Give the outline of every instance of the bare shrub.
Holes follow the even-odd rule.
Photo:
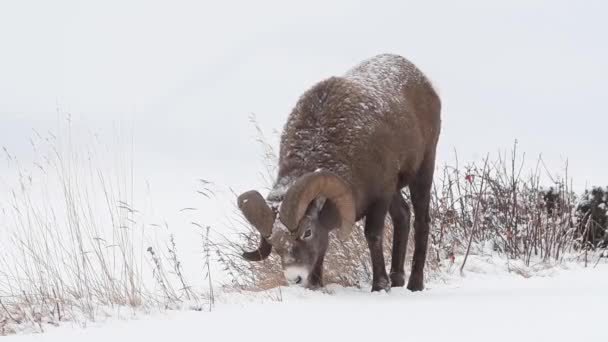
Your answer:
[[[237,208],[235,193],[230,228],[219,231],[193,222],[201,231],[203,256],[202,275],[207,281],[207,293],[193,288],[185,277],[176,242],[168,224],[146,223],[146,213],[138,211],[133,204],[133,169],[123,148],[112,149],[111,162],[107,162],[90,146],[73,146],[70,125],[64,131],[44,137],[38,134],[31,141],[37,156],[29,168],[4,148],[4,160],[15,171],[17,187],[5,189],[0,205],[0,237],[7,248],[0,249],[0,335],[23,331],[41,331],[62,321],[87,322],[105,318],[109,308],[124,307],[140,310],[173,308],[188,303],[192,309],[201,310],[205,301],[210,311],[215,303],[215,286],[222,280],[211,273],[215,265],[222,266],[225,281],[221,286],[223,291],[268,290],[284,284],[280,261],[274,254],[262,262],[250,263],[241,258],[242,250],[254,250],[258,244],[258,231],[249,225]],[[605,239],[606,191],[591,190],[578,202],[568,183],[567,171],[561,179],[549,178],[540,158],[532,171],[523,171],[523,156],[517,155],[517,144],[509,156],[500,154],[489,159],[484,168],[472,163],[460,166],[456,157],[454,164],[437,168],[431,203],[432,226],[426,277],[440,277],[445,266],[451,266],[465,254],[470,244],[469,254],[499,253],[526,265],[537,262],[559,263],[573,255],[587,258],[587,250],[600,246]],[[368,287],[372,279],[369,253],[361,221],[346,242],[332,237],[325,261],[325,281],[345,286]],[[269,186],[276,171],[276,154],[253,117],[266,168],[262,176]],[[387,218],[384,241],[386,259],[391,260],[392,222]],[[198,193],[208,199],[214,196],[206,181],[201,180],[202,188]],[[410,237],[406,261],[409,267],[414,239]],[[514,266],[513,271],[523,275],[528,273],[519,266]],[[272,300],[281,300],[280,288],[278,295],[272,293]]]
[[[473,247],[470,254],[493,252],[522,261],[528,267],[533,260],[555,263],[561,262],[575,250],[578,236],[574,214],[577,200],[568,183],[567,167],[562,179],[554,179],[542,166],[544,162],[539,158],[534,169],[524,172],[525,155],[518,155],[517,141],[509,155],[499,153],[496,157],[489,158],[485,168],[473,163],[460,167],[456,156],[454,165],[446,165],[437,169],[431,205],[432,226],[430,240],[427,277],[436,277],[442,265],[452,265],[457,257],[465,254],[470,242]],[[258,243],[258,231],[252,228],[236,209],[233,229],[237,237],[230,239],[222,237],[215,243],[217,259],[224,267],[231,281],[227,288],[263,290],[284,284],[278,257],[273,254],[266,261],[249,263],[239,256],[244,249],[254,250]],[[367,286],[371,281],[371,269],[369,253],[361,221],[348,240],[343,242],[332,237],[325,261],[324,275],[326,283],[336,283],[346,286]],[[258,134],[258,142],[262,143],[264,164],[267,168],[265,175],[275,174],[276,156],[253,116],[252,120]],[[392,241],[391,218],[387,218],[384,241],[385,257],[390,260]],[[410,263],[413,240],[410,236],[406,262]],[[477,207],[479,214],[476,230],[472,230]],[[541,183],[548,180],[550,187],[542,187]]]
[[[575,240],[573,220],[573,215],[576,198],[565,179],[554,181],[553,186],[546,189],[539,184],[543,176],[538,166],[526,176],[522,176],[523,157],[518,157],[515,146],[509,159],[500,155],[490,163],[490,167],[484,170],[475,164],[470,164],[461,169],[457,166],[445,166],[442,173],[436,178],[433,211],[434,228],[432,234],[437,247],[445,253],[461,254],[466,236],[479,246],[490,246],[492,250],[503,254],[512,259],[522,259],[527,266],[534,257],[544,261],[561,261],[567,252],[571,251]],[[479,203],[482,215],[478,229],[471,230],[473,219],[474,208]],[[484,180],[487,184],[482,191],[477,192]]]

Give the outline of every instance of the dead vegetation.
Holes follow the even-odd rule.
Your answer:
[[[461,166],[456,155],[454,165],[443,165],[436,174],[431,205],[432,224],[428,259],[426,267],[429,271],[427,277],[436,277],[443,266],[454,264],[457,256],[491,252],[498,253],[512,260],[521,261],[526,266],[536,263],[556,264],[567,260],[578,259],[588,263],[590,250],[605,249],[604,245],[592,244],[585,225],[592,225],[585,217],[589,216],[589,210],[580,210],[579,202],[568,181],[567,166],[561,178],[556,178],[545,169],[542,159],[537,159],[532,169],[525,169],[525,154],[519,155],[516,142],[511,151],[487,157],[481,164],[471,163]],[[284,284],[279,258],[273,254],[264,262],[250,263],[239,257],[243,250],[255,249],[258,244],[258,233],[242,216],[234,221],[233,231],[237,232],[238,239],[220,239],[213,244],[217,260],[222,264],[230,280],[225,286],[231,289],[254,290],[264,290]],[[350,237],[344,242],[332,237],[325,261],[324,275],[326,283],[336,283],[346,286],[368,286],[371,281],[371,268],[367,243],[363,234],[362,222],[358,222]],[[261,134],[258,140],[263,144],[264,158],[277,158],[269,145]],[[391,221],[387,218],[384,245],[390,247],[392,234]],[[265,160],[266,174],[273,174],[274,160]],[[413,240],[410,236],[407,260],[411,260]],[[390,260],[390,249],[386,248],[385,259]],[[607,229],[602,225],[602,236]],[[261,130],[256,126],[259,135]]]
[[[283,285],[284,278],[276,255],[260,263],[249,263],[241,258],[242,249],[257,247],[259,233],[240,216],[234,194],[232,226],[217,228],[194,223],[201,236],[201,261],[195,264],[182,264],[170,225],[149,223],[146,212],[133,207],[132,169],[127,155],[112,156],[117,165],[104,159],[92,148],[72,145],[68,129],[57,136],[36,136],[32,143],[38,154],[29,170],[4,148],[4,162],[15,171],[17,187],[4,190],[0,205],[1,236],[4,248],[0,250],[0,336],[25,331],[40,332],[63,321],[79,322],[84,325],[120,312],[131,312],[183,307],[198,310],[212,310],[221,283],[222,291],[264,290]],[[605,250],[605,244],[590,238],[589,229],[599,232],[596,237],[606,237],[601,214],[606,207],[605,198],[592,191],[582,197],[587,206],[583,208],[569,185],[567,172],[559,179],[549,179],[540,159],[531,170],[523,168],[524,156],[518,155],[516,145],[512,152],[488,158],[487,165],[454,163],[438,170],[433,190],[432,205],[432,226],[427,267],[427,277],[437,277],[445,265],[458,267],[471,241],[470,255],[492,251],[527,265],[540,262],[555,263],[576,258],[592,265],[597,262],[595,250]],[[371,283],[371,264],[362,227],[357,227],[345,242],[332,238],[325,264],[325,282],[366,288]],[[264,144],[265,175],[273,175],[276,155],[258,128],[260,142]],[[201,269],[204,287],[193,287],[185,275],[184,268]],[[391,227],[388,219],[384,244],[390,245]],[[525,270],[514,266],[512,271],[527,274]],[[221,266],[222,274],[214,273],[215,266]],[[212,192],[205,191],[205,197],[213,197]],[[389,248],[385,248],[386,258],[390,258]],[[413,247],[408,247],[409,261]]]
[[[43,136],[36,133],[31,142],[34,154],[31,168],[4,148],[4,159],[9,169],[14,171],[16,187],[3,189],[4,194],[0,200],[0,238],[3,242],[0,251],[0,335],[24,331],[40,332],[62,321],[70,321],[84,324],[107,317],[109,312],[134,310],[141,311],[178,306],[188,301],[195,308],[201,299],[187,284],[177,252],[177,245],[168,226],[146,223],[146,214],[132,207],[133,176],[129,156],[120,148],[111,148],[114,154],[106,155],[100,146],[92,143],[86,147],[72,144],[72,132],[68,123],[60,133]]]

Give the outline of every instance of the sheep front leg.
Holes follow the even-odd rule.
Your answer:
[[[383,252],[383,236],[385,219],[388,209],[388,201],[383,201],[377,203],[371,207],[366,216],[365,229],[365,235],[370,252],[373,274],[372,291],[379,291],[381,290],[390,291],[390,282],[386,270]]]
[[[309,279],[310,281],[310,288],[314,289],[319,288],[323,286],[323,267],[324,255],[319,258],[319,259],[315,265]]]

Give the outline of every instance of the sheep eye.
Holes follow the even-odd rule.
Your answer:
[[[307,229],[304,233],[303,235],[303,239],[306,239],[311,237],[312,235],[312,231],[311,229]]]

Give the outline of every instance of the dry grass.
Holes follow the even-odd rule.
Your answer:
[[[168,227],[146,225],[144,214],[133,208],[133,173],[130,156],[124,151],[129,142],[117,140],[107,154],[93,141],[90,146],[74,145],[69,119],[58,135],[43,136],[38,134],[31,140],[35,155],[32,169],[25,168],[20,160],[4,148],[6,163],[15,172],[17,188],[8,188],[0,200],[3,248],[0,252],[0,334],[9,334],[20,330],[43,331],[47,324],[55,325],[62,321],[86,322],[104,318],[107,311],[117,307],[146,310],[171,306],[184,301],[196,302],[200,299],[189,287],[181,271],[181,267],[174,238],[157,240],[158,235],[167,235]]]
[[[42,136],[38,134],[31,142],[36,155],[30,170],[4,148],[6,163],[15,172],[17,188],[7,188],[0,204],[0,237],[7,248],[0,249],[0,335],[22,331],[41,331],[62,321],[88,322],[102,319],[117,308],[135,311],[172,308],[187,305],[196,310],[212,309],[215,301],[214,287],[221,282],[223,291],[266,290],[285,284],[279,262],[274,254],[264,262],[250,263],[241,258],[241,251],[257,248],[258,234],[238,212],[235,200],[231,228],[218,231],[193,222],[201,231],[201,264],[188,266],[202,270],[206,288],[193,289],[185,276],[176,241],[168,225],[148,222],[148,212],[137,211],[134,201],[132,156],[128,152],[129,142],[118,139],[105,155],[93,145],[73,145],[69,122],[57,135]],[[587,222],[575,211],[576,200],[567,183],[568,175],[550,182],[553,188],[550,192],[540,186],[546,174],[541,160],[531,172],[522,172],[523,156],[517,156],[516,146],[509,156],[500,154],[487,160],[486,167],[473,164],[443,166],[437,170],[432,199],[432,227],[427,265],[427,277],[439,276],[444,265],[453,265],[456,256],[480,253],[489,248],[525,265],[535,261],[558,263],[573,255],[589,260],[585,229],[579,222]],[[368,286],[371,281],[370,257],[360,222],[347,241],[331,238],[325,266],[325,281],[350,286]],[[266,169],[262,176],[269,186],[276,171],[277,155],[252,116],[263,151],[263,159]],[[387,219],[384,256],[389,260],[392,235],[391,221]],[[407,261],[411,260],[414,239],[410,235]],[[216,265],[222,266],[223,275],[211,274]],[[211,198],[212,191],[203,190],[200,195]],[[514,272],[526,274],[524,269],[514,268]],[[280,293],[273,298],[280,301]]]
[[[525,155],[518,155],[516,142],[510,153],[498,154],[492,159],[489,155],[481,166],[474,163],[460,166],[456,155],[454,165],[445,165],[437,170],[433,190],[431,208],[432,224],[426,278],[438,276],[442,265],[452,265],[458,256],[484,253],[490,250],[530,266],[531,262],[560,263],[567,259],[587,259],[587,248],[581,248],[584,244],[580,216],[576,211],[577,198],[569,187],[567,166],[561,178],[554,178],[545,168],[541,158],[537,160],[533,169],[524,171]],[[236,239],[219,238],[214,245],[216,256],[231,280],[225,287],[232,289],[264,290],[284,284],[278,257],[273,253],[266,261],[255,263],[246,262],[240,256],[241,251],[256,249],[259,235],[234,208],[237,218],[233,222],[233,230],[238,234]],[[325,261],[324,276],[326,283],[336,283],[346,286],[368,286],[371,282],[371,267],[368,249],[361,221],[348,240],[344,242],[332,238]],[[263,148],[267,175],[276,174],[277,159],[271,145],[267,143],[257,123],[253,120]],[[389,262],[392,243],[391,218],[387,218],[385,233],[385,258]],[[413,250],[413,232],[412,228],[405,265],[408,270]],[[541,187],[542,180],[546,180],[548,187]]]

